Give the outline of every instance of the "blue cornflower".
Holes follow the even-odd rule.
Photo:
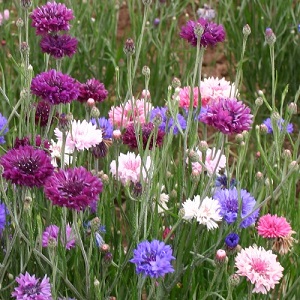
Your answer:
[[[235,248],[238,244],[239,243],[239,239],[240,239],[238,234],[234,233],[231,233],[227,235],[225,239],[225,243],[227,247],[231,249]]]
[[[7,120],[0,112],[0,131],[2,131],[3,127],[6,126],[1,135],[0,136],[0,144],[5,144],[5,141],[4,136],[8,131],[8,129],[9,131],[8,126],[5,125],[7,124]]]
[[[8,214],[8,211],[6,205],[4,203],[0,203],[0,235],[1,235],[3,230],[7,224],[7,222],[6,218]]]
[[[228,184],[228,180],[226,175],[224,174],[220,176],[217,176],[216,180],[215,181],[215,186],[218,188],[224,189],[228,187],[227,184]],[[233,177],[230,181],[230,188],[232,188],[236,186],[236,181]]]
[[[230,224],[234,223],[237,219],[239,214],[239,207],[238,192],[235,187],[231,189],[218,189],[212,198],[218,200],[221,207],[220,215],[224,218],[227,223]],[[242,201],[240,216],[242,221],[239,226],[242,228],[246,228],[254,223],[258,217],[259,213],[259,208],[253,212],[254,206],[255,208],[256,201],[253,196],[245,190],[242,189],[240,192],[241,201]]]
[[[157,107],[153,109],[152,110],[150,114],[150,121],[154,123],[154,119],[158,118],[160,119],[160,123],[158,128],[162,131],[166,133],[170,131],[172,127],[173,129],[173,135],[177,135],[179,131],[178,127],[176,126],[174,120],[168,113],[168,108],[166,107]],[[180,114],[177,114],[177,120],[182,130],[186,129],[186,121],[184,117]]]
[[[287,133],[292,133],[293,131],[293,124],[289,123],[286,126],[286,128],[283,128],[284,123],[285,123],[284,119],[281,118],[281,119],[277,121],[277,124],[280,131],[283,131],[285,129]],[[272,122],[270,118],[268,118],[262,122],[266,125],[268,129],[268,133],[273,133],[273,129]]]
[[[148,241],[144,241],[140,243],[134,251],[134,257],[129,261],[136,265],[136,270],[137,274],[142,274],[145,278],[145,276],[149,276],[153,278],[163,277],[165,274],[174,272],[174,269],[170,262],[176,258],[172,256],[172,249],[169,245],[165,245],[165,243],[157,240],[154,240],[150,242]]]
[[[96,119],[92,118],[91,121],[92,124],[95,125],[99,126],[99,127],[102,131],[103,135],[103,139],[112,139],[113,131],[113,127],[111,123],[104,117],[100,117],[102,118],[98,118],[98,122],[96,122]]]

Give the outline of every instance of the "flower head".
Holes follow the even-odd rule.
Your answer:
[[[112,139],[113,135],[113,127],[111,123],[104,117],[102,117],[97,119],[92,118],[91,121],[92,124],[97,126],[98,127],[102,130],[102,133],[103,139]]]
[[[0,202],[0,238],[2,233],[2,232],[7,224],[7,222],[6,218],[8,214],[8,210],[5,204]]]
[[[268,214],[263,216],[259,219],[257,228],[258,232],[259,235],[265,238],[273,238],[284,237],[291,233],[292,229],[290,225],[284,217],[279,217],[276,215],[272,215]]]
[[[49,148],[52,160],[51,161],[51,162],[54,167],[58,167],[59,166],[61,161],[62,145],[62,141],[54,142],[56,141],[51,140],[51,144]],[[68,147],[65,147],[64,160],[64,165],[69,165],[72,161],[72,156],[69,155],[73,153]]]
[[[228,248],[231,249],[235,248],[238,244],[239,243],[239,239],[240,239],[238,234],[234,233],[231,233],[227,235],[225,239],[225,243]]]
[[[6,180],[10,180],[12,183],[24,186],[31,187],[39,187],[43,186],[48,177],[52,175],[54,169],[51,163],[50,157],[43,150],[37,149],[31,146],[21,146],[17,149],[12,149],[10,150],[0,158],[0,163],[4,169],[3,176]]]
[[[223,175],[217,176],[216,181],[215,179],[215,184],[216,188],[223,189],[224,189],[228,188],[228,180],[226,175],[224,173]],[[231,179],[229,185],[230,185],[229,187],[232,188],[236,186],[236,179],[232,178]]]
[[[0,113],[0,131],[4,131],[2,133],[0,136],[0,144],[5,144],[5,142],[4,135],[8,132],[9,128],[8,129],[7,122],[8,122],[6,118]],[[5,129],[3,130],[3,129],[5,126]]]
[[[46,72],[41,73],[32,79],[31,86],[31,90],[32,94],[40,97],[44,100],[54,105],[63,103],[64,104],[69,103],[73,100],[77,99],[79,92],[79,83],[74,79],[68,75],[57,71],[53,69]]]
[[[192,87],[188,86],[180,89],[179,94],[179,107],[183,108],[187,110],[189,109],[191,96],[191,88]],[[198,87],[195,87],[193,90],[193,108],[197,108],[198,104],[198,100],[200,100],[199,94],[198,91]]]
[[[49,33],[54,33],[60,31],[68,31],[70,28],[69,21],[74,18],[73,11],[65,6],[65,4],[53,2],[49,2],[45,5],[38,7],[29,15],[32,20],[32,27],[36,28],[36,35],[45,35]]]
[[[223,25],[219,25],[215,23],[211,22],[209,22],[205,19],[204,18],[200,18],[197,22],[189,20],[186,25],[182,27],[180,34],[180,37],[187,40],[192,46],[196,47],[197,45],[197,37],[195,33],[195,27],[200,25],[204,30],[202,36],[201,35],[200,45],[203,47],[211,46],[215,46],[218,42],[223,42],[225,38],[225,31]]]
[[[126,154],[120,153],[118,159],[118,163],[114,159],[110,165],[110,170],[114,177],[121,181],[122,184],[125,185],[132,182],[135,183],[140,182],[142,178],[145,180],[149,177],[149,173],[151,165],[151,160],[149,155],[143,165],[141,158],[139,154],[136,156],[133,152],[129,152]]]
[[[164,132],[159,129],[158,129],[156,135],[155,132],[155,127],[153,123],[150,122],[148,123],[141,124],[140,132],[136,133],[135,126],[136,125],[132,124],[128,125],[125,132],[122,137],[123,143],[130,146],[132,148],[138,148],[138,142],[136,138],[136,134],[137,135],[141,137],[140,142],[142,143],[143,149],[147,149],[146,148],[149,143],[149,149],[151,149],[156,146],[160,147],[162,145],[164,136]]]
[[[52,56],[57,59],[60,59],[66,56],[72,57],[76,52],[78,43],[77,39],[72,37],[68,35],[53,35],[49,34],[44,36],[41,40],[40,45],[42,52],[46,53]]]
[[[16,300],[52,300],[51,292],[51,288],[50,284],[49,279],[46,275],[40,282],[40,279],[35,277],[35,275],[31,275],[27,272],[26,271],[25,275],[21,274],[16,278],[16,282],[20,285],[17,286],[12,293],[12,297],[16,298]]]
[[[141,274],[144,276],[149,276],[153,278],[163,277],[165,274],[174,272],[174,269],[170,262],[176,258],[172,256],[172,249],[169,245],[165,245],[165,243],[157,240],[154,240],[150,242],[148,241],[144,241],[138,244],[137,249],[134,250],[134,257],[129,261],[136,265],[136,270],[137,274]]]
[[[102,191],[102,183],[100,179],[94,176],[82,166],[77,168],[69,169],[64,170],[62,169],[52,175],[46,182],[44,186],[44,190],[46,197],[54,203],[52,204],[77,210],[83,210],[99,199],[99,195]]]
[[[47,125],[50,112],[50,108],[51,106],[48,101],[41,100],[36,104],[35,119],[35,124],[38,125],[38,123],[41,127],[45,127]]]
[[[235,259],[235,265],[237,268],[237,274],[241,276],[245,276],[255,286],[252,292],[257,293],[267,294],[267,292],[274,288],[276,284],[278,284],[283,275],[282,273],[284,269],[277,260],[277,256],[273,254],[271,250],[267,251],[263,248],[255,245],[246,249],[242,249],[240,253],[238,253]]]
[[[66,134],[66,145],[70,151],[74,151],[75,148],[80,151],[86,149],[88,149],[102,142],[102,129],[97,129],[96,125],[94,125],[90,122],[85,121],[87,120],[79,121],[73,120],[71,124],[71,128]],[[63,137],[63,133],[57,127],[54,131],[58,141],[62,141]]]
[[[293,125],[294,124],[290,123],[285,124],[285,120],[281,118],[281,119],[277,121],[277,125],[280,132],[286,131],[288,133],[292,133],[293,131]],[[272,123],[271,118],[267,118],[267,119],[263,121],[263,125],[264,123],[267,127],[267,133],[273,133],[273,127]]]
[[[49,242],[51,239],[57,242],[58,242],[59,233],[60,229],[58,226],[54,225],[49,225],[45,230],[42,235],[42,245],[43,247],[47,247],[49,246]],[[74,247],[76,242],[73,234],[72,229],[69,224],[67,224],[66,229],[66,236],[67,240],[66,244],[64,241],[64,236],[61,232],[61,240],[67,250],[69,250]]]
[[[253,114],[252,116],[251,113],[250,108],[241,102],[234,98],[221,98],[218,102],[214,102],[210,105],[207,106],[207,111],[200,115],[200,121],[209,125],[213,126],[220,131],[225,134],[230,134],[241,133],[245,130],[249,130],[251,127]]]
[[[94,79],[90,79],[85,83],[80,85],[80,92],[79,96],[77,100],[81,102],[87,102],[90,98],[94,99],[94,101],[98,102],[102,102],[106,99],[108,95],[108,91],[105,88],[104,84],[97,80],[98,79],[92,78]]]
[[[207,20],[207,21],[211,21],[215,18],[216,14],[215,10],[210,7],[209,5],[205,4],[204,3],[203,8],[199,8],[197,11],[197,14],[199,18],[203,18]]]
[[[234,223],[237,219],[240,213],[241,219],[240,227],[245,228],[256,222],[259,212],[259,209],[253,211],[256,203],[255,199],[247,191],[242,189],[240,192],[240,198],[242,202],[241,205],[241,210],[239,213],[239,197],[237,189],[235,187],[232,189],[223,189],[217,190],[213,197],[215,199],[219,201],[221,208],[220,214],[225,220],[229,224]]]
[[[112,124],[118,128],[122,128],[134,123],[138,123],[142,124],[146,122],[146,118],[149,112],[151,111],[152,107],[151,103],[143,99],[139,100],[131,99],[133,100],[129,100],[123,105],[125,106],[112,107],[109,112],[109,120]]]

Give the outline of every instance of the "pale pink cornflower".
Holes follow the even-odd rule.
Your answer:
[[[219,79],[220,78],[208,77],[210,78],[205,78],[202,82],[201,80],[200,90],[201,96],[202,106],[206,106],[211,103],[215,101],[219,101],[219,99],[224,98],[233,98],[235,95],[235,87],[234,83],[231,84],[230,82],[225,80],[225,78]]]
[[[3,12],[3,16],[4,20],[8,20],[10,16],[10,13],[8,9],[5,9]]]
[[[268,214],[261,217],[260,218],[258,222],[257,230],[259,235],[265,238],[273,238],[284,237],[290,234],[292,230],[291,226],[290,225],[284,217],[279,217],[276,215],[272,215]]]
[[[189,86],[188,86],[181,88],[179,91],[179,107],[186,109],[189,109],[191,96],[191,87]],[[198,87],[195,87],[193,90],[193,106],[195,109],[198,105],[198,100],[200,100],[198,94]]]
[[[86,149],[88,149],[102,142],[102,130],[96,128],[98,127],[90,122],[85,121],[87,120],[79,121],[73,120],[71,123],[71,127],[69,131],[67,131],[66,136],[66,146],[70,151],[74,151],[76,147],[76,149],[80,151]],[[63,135],[61,131],[57,127],[54,131],[58,141],[62,141]]]
[[[220,150],[216,150],[216,148],[212,148],[212,149],[208,148],[206,152],[205,162],[202,163],[205,165],[204,171],[207,171],[208,175],[212,175],[215,172],[216,175],[221,169],[226,167],[226,156],[222,154]],[[192,170],[193,172],[197,171],[202,174],[203,169],[202,165],[198,162],[192,162]],[[202,152],[198,149],[196,149],[196,152],[199,156],[199,160],[202,161]]]
[[[54,167],[59,167],[58,162],[60,159],[61,161],[62,147],[62,142],[61,140],[56,142],[53,140],[51,140],[51,144],[49,148],[51,156],[51,162]],[[67,147],[65,147],[64,160],[64,165],[68,165],[72,163],[72,157],[70,154],[74,153]]]
[[[131,100],[129,100],[123,105],[115,107],[111,107],[111,108],[108,114],[109,116],[109,120],[115,127],[120,128],[125,128],[129,125],[134,123],[138,123],[143,124],[146,122],[147,116],[152,109],[151,103],[143,99],[139,99],[135,100],[134,98]]]
[[[277,260],[277,255],[273,254],[271,250],[265,250],[264,248],[254,245],[240,251],[237,255],[235,259],[235,265],[237,268],[237,274],[240,276],[245,276],[251,283],[255,285],[252,291],[254,293],[258,293],[267,294],[267,292],[274,288],[276,284],[278,284],[283,275],[283,271],[284,269]]]
[[[119,158],[118,156],[118,161],[113,160],[110,165],[110,171],[117,180],[121,181],[122,184],[125,185],[132,183],[137,183],[143,180],[147,180],[150,176],[149,172],[151,165],[151,161],[150,156],[147,157],[145,162],[143,165],[141,157],[138,153],[137,157],[133,152],[127,152],[127,154],[120,153]]]

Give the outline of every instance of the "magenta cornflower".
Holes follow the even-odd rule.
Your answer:
[[[234,134],[241,133],[245,130],[247,131],[251,128],[252,120],[253,116],[249,107],[248,107],[240,101],[234,98],[221,98],[218,102],[214,102],[210,105],[207,106],[207,110],[200,114],[199,120],[203,122],[214,127],[220,131],[225,134]]]
[[[16,298],[16,300],[51,300],[53,299],[51,295],[51,288],[49,279],[46,274],[45,277],[41,280],[33,275],[32,276],[27,272],[26,271],[25,275],[21,274],[16,278],[16,282],[20,285],[17,286],[12,293],[12,297]]]
[[[59,234],[60,229],[58,226],[54,225],[49,225],[45,230],[42,235],[42,246],[44,247],[48,247],[50,243],[53,243],[53,240],[57,245]],[[72,229],[69,224],[67,224],[66,229],[66,236],[67,240],[68,241],[64,242],[64,236],[61,232],[60,234],[61,236],[61,240],[67,250],[69,250],[74,247],[76,243],[75,238],[73,234]]]
[[[57,59],[59,59],[65,56],[67,56],[71,57],[76,53],[77,47],[78,42],[77,39],[72,37],[68,35],[48,35],[50,34],[43,36],[42,41],[41,39],[40,45],[42,52],[46,53],[52,56]]]
[[[134,257],[129,261],[136,265],[136,274],[142,274],[144,277],[149,276],[153,278],[163,277],[165,274],[174,272],[174,268],[170,262],[176,258],[172,256],[172,249],[169,245],[165,245],[165,243],[157,240],[150,241],[144,241],[138,244],[137,249],[134,250]]]
[[[92,98],[95,102],[100,102],[104,101],[107,97],[108,96],[108,92],[105,88],[104,84],[94,78],[87,80],[87,82],[83,84],[80,85],[80,91],[79,96],[77,100],[83,103],[84,101],[84,103],[88,101],[88,99]]]
[[[74,169],[59,170],[58,172],[54,172],[52,176],[47,180],[44,186],[44,191],[47,198],[51,200],[53,204],[58,206],[65,207],[79,211],[84,209],[99,200],[99,195],[102,191],[103,186],[101,180],[93,175],[83,167],[73,168]]]
[[[290,225],[284,217],[279,217],[276,215],[272,215],[268,214],[263,216],[259,219],[257,228],[258,232],[259,235],[265,238],[273,238],[284,237],[288,235],[292,232],[292,229]]]
[[[24,186],[31,187],[39,187],[43,186],[48,177],[52,175],[54,169],[51,163],[51,158],[43,150],[37,149],[31,146],[20,146],[19,148],[10,150],[0,158],[0,163],[3,167],[4,171],[2,175],[6,180],[10,180],[12,183]]]
[[[70,30],[70,26],[69,21],[74,19],[73,11],[65,6],[65,4],[53,2],[49,2],[45,5],[38,7],[29,15],[32,20],[32,27],[36,28],[36,35],[45,35],[50,33],[54,33],[60,31],[66,31]]]
[[[66,74],[64,74],[53,69],[46,72],[41,73],[32,79],[31,86],[31,90],[32,94],[40,97],[44,100],[54,105],[64,103],[62,104],[69,103],[74,100],[76,100],[79,94],[79,83],[73,78]]]
[[[138,142],[136,138],[137,134],[140,138],[140,142],[142,143],[143,149],[147,149],[146,148],[149,142],[149,149],[151,149],[155,146],[161,147],[160,146],[162,145],[164,136],[164,132],[159,129],[155,133],[155,127],[153,123],[149,122],[150,123],[141,124],[140,132],[136,133],[134,124],[131,124],[127,127],[125,132],[122,137],[123,143],[131,147],[132,148],[138,148]]]
[[[263,248],[255,245],[254,246],[241,250],[237,255],[235,259],[235,265],[237,268],[237,274],[241,276],[245,276],[255,286],[252,292],[257,293],[267,294],[267,292],[274,288],[276,284],[278,284],[283,275],[282,273],[284,269],[277,260],[277,255],[273,254],[271,250],[267,251]]]
[[[225,31],[223,25],[219,25],[215,23],[211,22],[209,22],[203,18],[199,18],[197,22],[193,21],[192,20],[188,21],[186,25],[182,27],[180,34],[180,37],[188,41],[192,46],[196,47],[197,45],[197,37],[195,33],[195,28],[196,26],[200,26],[204,29],[200,42],[200,46],[205,47],[210,46],[214,46],[219,42],[223,42],[225,38]]]

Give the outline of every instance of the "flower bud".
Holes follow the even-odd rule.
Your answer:
[[[110,252],[108,252],[104,255],[103,260],[103,264],[108,266],[109,265],[110,265],[113,259],[112,253]]]
[[[191,162],[199,162],[200,158],[197,152],[196,152],[192,150],[191,150],[188,155]]]
[[[269,43],[270,47],[272,44],[273,46],[276,41],[276,37],[271,28],[267,28],[265,32],[265,39],[268,45]]]
[[[292,155],[290,150],[288,149],[286,149],[284,150],[282,156],[283,154],[283,158],[287,159],[291,159]]]
[[[257,181],[262,181],[264,177],[263,173],[262,173],[258,171],[255,176]]]
[[[87,101],[87,105],[92,108],[95,106],[95,100],[93,98],[89,98]]]
[[[117,129],[113,131],[113,138],[117,140],[121,138],[122,134],[120,130],[118,129]]]
[[[100,248],[100,251],[104,253],[105,253],[109,252],[110,248],[111,247],[107,244],[102,244]]]
[[[143,4],[146,6],[150,5],[152,2],[152,0],[142,0]]]
[[[29,196],[27,196],[25,197],[23,203],[24,201],[24,207],[23,207],[25,211],[26,211],[30,210],[32,202],[32,198]]]
[[[243,34],[246,38],[247,37],[251,34],[251,29],[249,25],[247,23],[243,28]]]
[[[149,99],[151,95],[150,96],[150,91],[149,90],[145,90],[145,88],[142,92],[142,98],[145,99]]]
[[[228,262],[228,258],[225,250],[221,249],[217,250],[215,257],[215,262],[217,266],[220,266]]]
[[[92,118],[99,118],[100,114],[100,113],[99,109],[95,106],[93,108],[92,106],[91,113],[90,114]]]
[[[21,0],[21,7],[26,10],[31,7],[32,3],[32,0]]]
[[[289,169],[292,170],[297,171],[299,168],[299,166],[297,162],[296,161],[292,161],[289,165]]]
[[[200,179],[200,175],[201,176],[199,171],[197,170],[193,170],[191,176],[192,181],[195,183],[199,182]]]
[[[205,152],[208,150],[208,145],[206,141],[200,141],[199,146],[199,150],[204,153]]]
[[[25,54],[29,52],[30,49],[28,44],[26,42],[22,42],[20,46],[20,51]]]
[[[150,77],[150,68],[148,66],[144,66],[142,69],[142,74],[146,77]]]
[[[276,122],[281,120],[280,114],[277,112],[273,112],[271,115],[271,119],[272,121],[276,121]]]
[[[263,134],[264,135],[268,133],[268,128],[265,124],[261,124],[259,127],[259,129],[262,135]]]
[[[179,88],[181,87],[181,81],[176,77],[174,77],[172,81],[172,84],[173,88],[176,88],[174,89]]]
[[[243,140],[243,135],[242,134],[238,134],[235,136],[235,140],[239,143],[241,143]]]
[[[238,286],[240,282],[240,278],[238,274],[233,274],[229,276],[228,281],[229,285],[233,287],[234,287]]]
[[[95,288],[99,287],[100,283],[95,277],[94,282],[94,287],[97,287]]]
[[[123,50],[126,55],[133,55],[135,52],[135,45],[133,39],[129,38],[128,38],[125,43]]]
[[[177,197],[177,192],[174,188],[170,193],[170,198],[172,199],[176,199]]]
[[[288,111],[291,115],[293,114],[297,114],[297,104],[293,102],[291,102],[288,106]]]
[[[99,228],[101,224],[99,217],[96,217],[92,219],[90,225],[91,223],[91,229],[95,231],[97,231]]]
[[[263,103],[263,98],[262,97],[258,97],[255,101],[255,105],[258,107],[260,107]]]
[[[24,26],[24,22],[23,19],[19,18],[18,18],[16,22],[16,26],[19,28],[22,28]]]
[[[194,28],[194,34],[196,35],[197,39],[201,38],[202,35],[204,31],[204,27],[199,23],[196,23],[195,27]]]

